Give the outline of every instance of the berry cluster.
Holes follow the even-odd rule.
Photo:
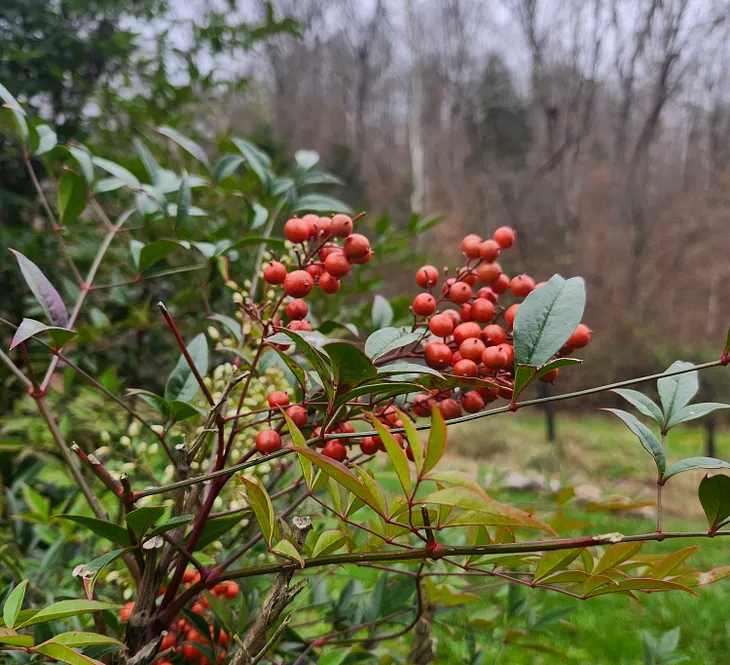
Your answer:
[[[196,665],[212,665],[212,662],[223,662],[226,657],[226,647],[229,641],[228,633],[210,623],[208,627],[208,635],[201,634],[187,619],[179,619],[164,636],[159,649],[160,655],[155,661],[156,665],[171,665],[169,658],[171,654],[181,654],[184,661]],[[216,585],[210,592],[220,599],[232,599],[239,595],[240,587],[236,582],[226,581]],[[203,596],[191,606],[191,612],[209,620],[207,613],[211,603]],[[200,580],[200,575],[193,569],[186,569],[183,578],[186,588]],[[121,621],[126,623],[130,617],[135,603],[130,602],[125,604],[120,614]]]

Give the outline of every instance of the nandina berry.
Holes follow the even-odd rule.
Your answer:
[[[256,449],[263,455],[271,454],[281,449],[282,445],[281,438],[278,432],[272,429],[268,429],[260,432],[258,434],[255,441]]]
[[[437,406],[445,420],[449,420],[461,416],[462,412],[460,405],[453,399],[449,398],[442,401]]]
[[[120,612],[120,620],[123,622],[128,622],[134,607],[134,602],[127,602],[124,606]]]
[[[496,262],[481,263],[477,268],[477,276],[480,282],[486,285],[492,285],[497,281],[502,273],[502,270],[500,264]]]
[[[320,261],[324,262],[329,255],[336,253],[342,253],[342,249],[336,244],[329,243],[321,248],[318,253],[318,257]]]
[[[448,294],[451,288],[456,282],[456,278],[452,277],[447,279],[446,279],[442,285],[442,295],[444,295]]]
[[[494,304],[498,303],[499,298],[497,294],[489,287],[481,287],[477,292],[477,298],[487,299]]]
[[[481,386],[476,388],[476,392],[482,397],[485,403],[495,401],[499,396],[499,389],[496,387],[491,387]]]
[[[192,582],[198,573],[194,568],[188,568],[184,571],[182,580],[184,583],[188,583]]]
[[[189,661],[195,661],[202,655],[200,651],[192,644],[187,643],[183,645],[182,651],[184,658]]]
[[[554,384],[557,379],[559,375],[559,369],[557,368],[545,373],[538,378],[541,382]]]
[[[351,263],[361,265],[368,263],[371,259],[375,253],[370,248],[367,253],[363,256],[359,258],[350,258]]]
[[[434,315],[429,321],[429,331],[436,336],[445,338],[453,332],[455,326],[452,318],[446,314],[443,313]]]
[[[310,226],[308,222],[301,218],[294,217],[287,221],[284,226],[284,235],[291,243],[302,243],[309,239],[310,233]]]
[[[499,244],[494,239],[488,239],[483,242],[480,247],[480,253],[479,255],[482,260],[489,262],[495,261],[498,257],[501,249]]]
[[[318,284],[321,290],[325,293],[329,294],[333,294],[339,291],[341,285],[340,280],[332,275],[328,272],[326,272],[320,276]]]
[[[270,407],[286,406],[290,403],[290,399],[287,393],[283,391],[275,391],[268,395],[268,402]]]
[[[456,326],[453,333],[455,342],[460,346],[466,339],[479,337],[481,333],[481,328],[477,323],[471,322],[467,322]]]
[[[515,316],[519,307],[519,304],[513,304],[505,311],[504,315],[505,321],[509,327],[513,326]]]
[[[294,299],[287,304],[286,309],[286,313],[291,320],[300,320],[305,318],[308,313],[308,305],[303,299]]]
[[[412,409],[415,415],[422,417],[430,416],[433,405],[433,397],[429,394],[418,394],[413,400],[413,404]]]
[[[377,414],[378,419],[380,419],[384,424],[397,426],[399,419],[398,414],[394,407],[389,406],[380,410]]]
[[[463,270],[458,273],[457,277],[457,281],[462,281],[468,284],[473,287],[477,284],[477,276],[475,272],[470,270]]]
[[[514,350],[513,346],[507,343],[503,343],[498,346],[507,357],[508,362],[508,366],[512,366],[514,363]]]
[[[324,263],[314,263],[307,266],[306,271],[309,274],[314,278],[318,277],[325,273]]]
[[[412,307],[415,314],[419,316],[429,316],[436,311],[437,303],[435,298],[430,293],[421,293],[414,298]]]
[[[337,214],[332,217],[331,226],[331,232],[335,237],[344,238],[348,237],[353,232],[353,223],[352,218],[345,214]]]
[[[476,362],[470,359],[461,359],[454,363],[453,374],[457,376],[469,377],[473,377],[477,376],[477,372],[478,370]]]
[[[479,337],[466,339],[459,345],[459,352],[462,357],[473,361],[477,363],[480,361],[482,353],[486,347]]]
[[[507,275],[503,273],[491,284],[491,288],[495,294],[502,294],[508,289],[509,285],[510,279]]]
[[[452,353],[448,346],[439,341],[432,341],[425,345],[425,358],[426,362],[431,368],[439,370],[447,368],[451,363],[452,357]]]
[[[370,250],[370,243],[367,237],[361,234],[354,233],[348,237],[347,237],[343,245],[343,252],[348,259],[360,259],[366,256]]]
[[[459,281],[454,283],[450,288],[449,292],[449,296],[452,302],[459,304],[467,302],[472,297],[472,287],[467,283],[463,281]]]
[[[333,253],[328,255],[324,263],[326,272],[333,276],[333,277],[340,278],[348,274],[351,269],[351,263],[344,253]]]
[[[286,294],[294,298],[301,298],[307,296],[311,291],[314,285],[314,280],[310,274],[303,270],[296,270],[286,275],[284,282],[284,289]]]
[[[437,268],[431,265],[424,265],[417,270],[416,277],[416,282],[418,286],[424,289],[431,288],[437,284],[439,279],[439,273]]]
[[[343,463],[347,457],[347,451],[344,445],[338,440],[331,440],[327,442],[322,450],[322,454]]]
[[[274,285],[278,285],[284,282],[287,275],[286,267],[282,263],[274,261],[269,263],[265,268],[263,274],[264,280],[268,283]]]
[[[360,444],[361,452],[366,455],[372,455],[376,454],[379,449],[378,445],[371,436],[366,436],[368,437],[363,437]]]
[[[474,321],[484,323],[489,321],[493,318],[496,311],[495,305],[489,300],[485,298],[476,298],[471,304],[471,316]]]
[[[289,322],[288,329],[295,331],[311,332],[312,328],[310,322],[306,320],[296,320]]]
[[[177,635],[171,631],[166,633],[162,640],[160,644],[160,651],[164,651],[172,648],[176,645],[177,641]]]
[[[462,322],[468,322],[473,320],[471,308],[471,303],[465,303],[461,305],[459,312],[459,316]]]
[[[516,239],[516,232],[511,227],[503,226],[494,231],[493,237],[502,249],[506,249],[512,246]]]
[[[300,219],[307,224],[310,237],[318,235],[318,228],[319,216],[311,213],[305,215]]]
[[[227,589],[225,593],[226,597],[230,599],[236,597],[240,590],[240,586],[237,582],[233,581],[227,581],[226,583]]]
[[[197,602],[192,605],[191,610],[192,613],[197,614],[202,616],[204,613],[204,608],[201,602]]]
[[[480,411],[484,408],[485,404],[483,397],[477,391],[469,391],[461,398],[461,405],[464,411],[468,413],[476,413]]]
[[[513,294],[517,297],[526,297],[535,287],[535,282],[531,277],[525,274],[514,276],[510,282],[509,286]]]
[[[514,390],[514,386],[512,382],[508,382],[499,388],[499,396],[505,399],[511,399],[513,395]]]
[[[331,236],[331,226],[332,222],[331,218],[327,217],[319,217],[316,226],[317,233],[324,238]]]
[[[575,349],[584,347],[590,342],[592,335],[592,330],[582,323],[580,323],[566,343],[566,345]]]
[[[308,414],[306,409],[300,405],[294,405],[286,410],[288,416],[296,426],[300,428],[305,426],[308,421]]]
[[[458,350],[457,350],[452,353],[452,356],[451,363],[455,365],[457,363],[462,360],[462,357]]]
[[[467,258],[474,259],[480,257],[480,248],[483,240],[476,234],[469,234],[463,238],[461,245],[462,252],[464,253]]]
[[[508,356],[499,344],[498,346],[486,347],[482,355],[482,362],[488,369],[495,370],[500,370],[506,368],[509,364]]]
[[[503,328],[496,324],[485,326],[480,336],[486,345],[491,346],[501,344],[506,341],[506,333]]]
[[[455,326],[459,325],[460,321],[460,318],[459,313],[452,309],[445,309],[442,313],[450,317],[451,317],[452,320]]]

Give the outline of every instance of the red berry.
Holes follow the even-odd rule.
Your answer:
[[[326,272],[319,277],[319,286],[321,290],[325,293],[329,294],[333,294],[339,291],[341,285],[339,279]]]
[[[347,456],[347,451],[344,445],[339,440],[330,440],[325,445],[322,451],[322,454],[343,463]]]
[[[294,320],[289,323],[288,328],[293,331],[298,331],[311,332],[312,330],[311,324],[306,320]]]
[[[412,409],[415,414],[420,417],[425,417],[430,416],[433,405],[433,399],[430,394],[418,394],[413,400],[413,405]]]
[[[454,330],[454,341],[460,346],[466,339],[473,338],[479,338],[481,331],[480,327],[477,323],[469,322],[458,325]]]
[[[518,297],[526,297],[535,287],[535,283],[533,279],[526,274],[522,274],[512,278],[509,285],[513,294]]]
[[[314,281],[311,275],[307,272],[303,270],[296,270],[286,275],[284,282],[284,287],[286,294],[294,298],[301,298],[307,296],[311,291],[314,285]]]
[[[280,450],[282,446],[281,437],[275,430],[269,429],[259,432],[255,442],[256,448],[261,454],[266,455]]]
[[[127,602],[122,609],[120,613],[120,620],[123,622],[128,622],[134,607],[134,602]]]
[[[331,224],[331,232],[335,237],[344,238],[348,237],[353,232],[353,223],[350,216],[343,214],[337,214],[332,217]]]
[[[483,242],[480,247],[480,258],[485,261],[491,262],[496,260],[498,258],[501,249],[498,243],[492,239],[488,239]]]
[[[477,376],[477,372],[478,370],[477,365],[472,359],[461,359],[454,363],[453,374],[457,376],[469,377],[473,377]]]
[[[481,298],[486,299],[495,304],[498,302],[499,298],[497,294],[489,287],[481,287],[477,292],[477,298]]]
[[[540,382],[549,383],[553,384],[557,379],[559,375],[559,369],[557,368],[546,373],[539,377]]]
[[[480,361],[483,350],[484,351],[485,347],[484,343],[478,338],[470,338],[463,341],[459,347],[459,352],[462,357],[473,361],[477,363]]]
[[[306,272],[314,278],[318,277],[325,273],[325,269],[323,263],[315,263],[310,265],[306,268]]]
[[[429,330],[435,335],[439,337],[446,337],[452,333],[454,329],[454,323],[453,318],[444,313],[438,314],[432,317],[429,322]]]
[[[172,648],[176,645],[177,641],[177,637],[174,632],[170,631],[164,636],[160,645],[160,651],[164,651]]]
[[[344,253],[332,253],[326,257],[324,264],[326,272],[335,277],[340,278],[348,274],[351,269],[351,263]]]
[[[286,406],[290,403],[290,399],[286,392],[282,391],[275,391],[268,395],[268,402],[270,407]]]
[[[308,222],[301,218],[295,218],[288,219],[284,226],[284,235],[291,243],[302,243],[309,239],[310,233],[310,226]]]
[[[519,304],[513,304],[506,310],[504,315],[505,321],[509,327],[513,326],[515,316],[519,307]]]
[[[192,582],[198,573],[194,568],[188,568],[184,571],[182,581],[186,583]]]
[[[500,370],[506,368],[509,364],[508,356],[499,344],[498,346],[487,347],[483,352],[482,357],[482,361],[487,368],[493,370]]]
[[[319,217],[316,226],[317,233],[326,238],[331,235],[331,218],[327,217]]]
[[[467,282],[459,281],[461,282],[456,282],[450,287],[449,294],[451,301],[457,304],[461,304],[466,302],[472,297],[472,288]]]
[[[329,255],[336,253],[342,253],[342,249],[335,244],[327,244],[318,251],[318,257],[320,261],[324,262]]]
[[[270,284],[274,285],[278,285],[284,282],[287,275],[286,267],[281,262],[270,262],[265,268],[263,274],[264,280]]]
[[[501,349],[503,353],[507,356],[508,366],[512,366],[514,363],[514,349],[512,345],[505,343],[501,343],[497,348]]]
[[[502,294],[508,289],[510,280],[506,274],[501,274],[496,281],[491,284],[492,290],[497,294]]]
[[[183,655],[186,660],[193,661],[197,660],[202,654],[194,645],[187,643],[183,645]]]
[[[436,285],[439,279],[439,272],[433,265],[425,265],[418,269],[416,276],[416,282],[418,286],[424,289],[430,288]]]
[[[483,397],[477,391],[469,391],[461,398],[461,407],[468,413],[476,413],[480,411],[484,408],[485,404]]]
[[[497,242],[502,249],[506,249],[510,247],[514,244],[516,237],[515,231],[511,228],[506,226],[502,226],[495,231],[493,235],[494,240]]]
[[[287,304],[286,309],[286,313],[291,320],[300,320],[305,318],[308,313],[308,305],[303,299],[294,299]]]
[[[380,449],[376,441],[370,436],[364,437],[361,441],[360,446],[362,453],[366,455],[373,455]]]
[[[455,310],[451,309],[445,309],[442,313],[450,317],[454,323],[454,326],[456,326],[460,323],[460,319],[459,315]]]
[[[351,263],[361,265],[368,263],[371,259],[374,253],[370,248],[367,253],[363,257],[357,258],[350,258]]]
[[[451,363],[452,357],[452,353],[448,346],[440,342],[432,341],[425,345],[425,358],[427,363],[431,368],[439,370],[447,368]]]
[[[367,237],[361,234],[354,233],[348,237],[347,237],[343,245],[343,250],[348,259],[363,259],[370,251],[370,243]]]
[[[294,405],[288,408],[286,412],[288,416],[294,423],[299,428],[303,427],[307,424],[308,420],[308,415],[307,410],[303,407],[299,405]]]
[[[495,401],[499,396],[499,389],[496,387],[485,387],[484,386],[476,388],[476,392],[482,397],[485,403]]]
[[[463,238],[461,245],[462,252],[468,257],[466,258],[475,259],[480,257],[480,248],[483,240],[476,234],[469,234]]]
[[[467,322],[472,321],[473,317],[472,316],[471,304],[465,303],[461,305],[459,312],[459,316],[462,322]]]
[[[447,279],[446,279],[442,285],[442,294],[445,295],[450,291],[451,286],[457,282],[456,278],[452,277]]]
[[[457,276],[457,281],[462,281],[473,287],[476,285],[478,279],[476,273],[472,271],[468,270],[464,270],[459,272]]]
[[[452,353],[452,356],[451,363],[455,365],[457,363],[462,360],[461,354],[460,354],[458,350],[457,350]]]
[[[495,262],[490,262],[488,263],[483,263],[477,267],[477,277],[484,285],[491,285],[495,283],[502,273],[502,270],[500,264]]]
[[[417,316],[429,316],[435,312],[437,305],[436,299],[430,293],[422,293],[417,295],[413,302],[413,310]]]
[[[590,342],[592,335],[592,330],[582,323],[581,322],[566,343],[566,345],[575,349],[584,347]]]
[[[317,235],[319,230],[318,225],[320,219],[318,215],[312,214],[310,213],[303,216],[302,219],[307,225],[309,232],[310,237]]]
[[[471,316],[474,321],[483,323],[489,321],[493,318],[496,311],[495,305],[490,300],[483,298],[477,298],[471,305]]]
[[[453,399],[448,398],[438,404],[437,408],[439,409],[444,419],[447,420],[459,417],[462,413],[460,405]]]
[[[485,344],[494,346],[495,345],[502,344],[506,339],[506,333],[498,324],[492,324],[485,327],[482,332],[481,337]]]

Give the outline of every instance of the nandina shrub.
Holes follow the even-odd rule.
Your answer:
[[[13,255],[45,318],[8,322],[13,339],[0,357],[33,400],[88,507],[56,516],[93,536],[88,559],[69,571],[86,598],[55,603],[39,611],[23,609],[27,583],[16,584],[5,600],[0,647],[78,665],[105,656],[120,663],[315,663],[329,651],[334,663],[373,660],[377,645],[394,644],[412,663],[434,660],[433,620],[484,579],[579,598],[690,590],[728,575],[727,566],[701,573],[686,566],[690,552],[637,556],[646,541],[721,535],[730,515],[728,477],[707,475],[698,489],[710,528],[691,532],[666,532],[662,525],[662,494],[668,480],[684,470],[730,468],[718,458],[689,458],[667,465],[669,430],[726,405],[693,403],[698,372],[730,362],[730,338],[718,360],[699,366],[678,362],[660,375],[543,399],[519,399],[534,381],[560,382],[560,372],[582,362],[571,355],[590,342],[592,332],[582,321],[586,289],[582,279],[556,276],[538,284],[530,275],[506,276],[497,260],[519,240],[513,229],[501,226],[488,240],[472,234],[462,241],[463,261],[452,273],[427,265],[418,269],[410,325],[380,327],[359,344],[328,338],[310,306],[313,293],[333,294],[373,256],[361,215],[319,213],[341,207],[330,198],[300,198],[274,176],[258,148],[238,140],[241,155],[224,155],[212,170],[201,147],[169,130],[165,133],[200,162],[200,176],[158,171],[146,186],[125,168],[78,147],[56,148],[47,128],[29,127],[22,108],[0,87],[18,131],[28,168],[33,172],[32,156],[55,150],[65,159],[54,212],[41,187],[37,190],[57,234],[65,265],[80,287],[71,314],[51,279],[21,252]],[[545,517],[496,500],[474,478],[444,465],[448,425],[612,389],[658,426],[660,435],[629,412],[614,409],[653,459],[657,472],[657,525],[651,533],[559,537]],[[231,311],[200,316],[197,334],[186,343],[174,312],[160,302],[159,314],[181,358],[169,372],[163,396],[140,386],[121,396],[79,366],[74,330],[97,291],[131,288],[142,280],[168,277],[172,272],[148,270],[178,249],[198,252],[231,291]],[[263,236],[222,240],[217,245],[178,240],[173,230],[149,244],[130,240],[134,278],[106,284],[95,282],[107,252],[132,219],[142,226],[193,211],[191,182],[211,187],[244,162],[274,199]],[[133,420],[122,446],[134,448],[142,433],[156,442],[120,465],[121,451],[110,445],[103,453],[69,442],[57,422],[63,404],[52,400],[54,374],[65,365]],[[67,243],[74,223],[90,201],[105,235],[87,272],[82,274]],[[350,581],[334,603],[329,603],[330,581],[343,566],[347,576],[361,576],[371,598],[363,610]],[[94,632],[45,633],[33,627],[78,615],[93,615]],[[235,244],[250,240],[262,246],[248,273],[236,274],[229,260]],[[126,207],[112,222],[102,192],[113,185]],[[656,378],[661,405],[626,386]],[[274,234],[276,218],[291,208],[280,239]],[[42,373],[30,359],[29,348],[49,363]],[[332,611],[311,621],[311,608],[325,603]],[[308,166],[297,177],[327,182]],[[308,591],[307,572],[326,584]],[[112,175],[114,183],[99,181],[99,170]],[[216,342],[213,370],[208,338]],[[310,607],[294,601],[308,593]]]

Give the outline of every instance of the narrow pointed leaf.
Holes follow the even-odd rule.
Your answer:
[[[581,554],[582,548],[576,548],[578,549],[549,551],[543,554],[534,574],[534,580],[539,581],[551,574],[565,568]]]
[[[272,553],[278,554],[288,559],[296,561],[302,569],[304,567],[304,561],[300,553],[296,549],[292,543],[287,540],[280,540],[271,550]]]
[[[165,390],[165,399],[169,401],[176,400],[186,402],[191,400],[197,393],[199,389],[198,383],[184,356],[182,354],[176,367],[169,376]],[[187,349],[200,375],[204,378],[208,370],[208,350],[206,336],[201,332],[187,345]]]
[[[77,648],[81,648],[94,645],[105,644],[111,644],[124,646],[122,642],[112,637],[90,632],[78,631],[73,631],[55,635],[45,643],[51,642]]]
[[[92,600],[64,600],[49,605],[37,612],[30,618],[17,627],[18,629],[47,622],[94,612],[119,609],[120,605]]]
[[[621,593],[627,591],[684,591],[694,595],[698,595],[685,586],[672,582],[650,578],[633,578],[618,583],[604,586],[597,589],[588,594],[587,597],[594,597],[602,595]]]
[[[396,411],[403,424],[408,444],[410,447],[417,472],[420,476],[422,472],[425,456],[425,450],[422,442],[413,422],[409,416],[397,408]]]
[[[126,547],[130,545],[129,535],[124,528],[114,523],[107,521],[82,515],[63,514],[55,516],[58,519],[64,519],[76,523],[94,533]]]
[[[0,648],[2,645],[24,647],[31,647],[34,643],[34,638],[30,635],[22,635],[11,629],[0,627]]]
[[[232,138],[231,140],[244,157],[248,165],[257,176],[263,185],[268,188],[273,176],[269,170],[271,159],[265,152],[252,143],[244,139],[238,138]]]
[[[698,391],[699,383],[697,371],[689,371],[685,373],[661,378],[657,381],[657,386],[662,405],[665,423],[670,423],[676,413],[688,404]],[[677,361],[667,369],[665,373],[694,368],[691,362]]]
[[[618,409],[602,409],[605,411],[612,413],[621,419],[638,439],[646,451],[654,458],[660,477],[663,477],[666,470],[666,461],[663,449],[659,440],[653,432],[633,415],[625,411]]]
[[[630,389],[614,389],[613,392],[621,396],[631,404],[641,413],[652,418],[662,427],[664,423],[664,417],[662,411],[656,403],[648,397],[638,391]]]
[[[10,345],[11,350],[22,343],[41,333],[47,332],[51,335],[55,348],[61,348],[76,335],[75,331],[67,328],[56,326],[49,326],[33,319],[24,318],[18,327],[14,335]]]
[[[213,177],[214,182],[218,184],[232,175],[244,160],[242,156],[231,154],[226,154],[219,159],[214,168]]]
[[[376,429],[392,463],[393,467],[406,496],[410,496],[412,485],[410,473],[410,468],[406,454],[392,435],[375,416],[371,414],[367,414]]]
[[[421,474],[425,474],[432,470],[438,463],[446,450],[447,440],[447,432],[445,422],[439,409],[435,408],[432,411],[431,426],[425,458]]]
[[[619,543],[609,546],[592,571],[593,575],[598,575],[615,567],[634,556],[643,546],[642,542],[629,542],[625,543]]]
[[[301,195],[292,209],[296,212],[300,212],[304,211],[311,212],[336,213],[345,213],[350,214],[353,212],[351,207],[339,199],[327,195],[319,194],[305,194]]]
[[[86,207],[88,190],[86,181],[84,177],[71,171],[64,171],[58,183],[57,198],[57,204],[59,220],[62,224],[67,224],[77,219]]]
[[[377,370],[368,357],[355,345],[345,342],[334,342],[323,345],[323,348],[331,359],[331,366],[336,385],[338,395],[344,394],[364,382],[377,376]]]
[[[104,665],[99,661],[84,655],[76,651],[70,647],[53,641],[48,641],[34,647],[33,651],[54,660],[72,665]]]
[[[14,628],[17,619],[23,603],[28,582],[24,580],[13,589],[3,606],[3,617],[6,627],[10,629]]]
[[[322,383],[329,398],[334,397],[334,390],[332,373],[330,367],[322,356],[303,336],[296,332],[286,329],[281,329],[280,332],[290,338],[295,344],[297,348],[305,357],[314,370],[320,378]]]
[[[730,469],[730,463],[715,458],[707,457],[693,457],[686,458],[672,465],[666,473],[664,477],[665,482],[670,478],[680,473],[687,471],[701,469]]]
[[[707,474],[701,482],[698,490],[699,500],[707,517],[709,526],[711,531],[715,531],[720,524],[730,516],[730,477],[719,474],[715,475]]]
[[[194,549],[196,551],[202,550],[211,543],[230,533],[235,526],[244,519],[246,513],[241,512],[233,514],[219,517],[207,520],[200,537]]]
[[[99,168],[105,171],[131,189],[136,189],[140,188],[141,184],[137,178],[129,170],[114,162],[100,157],[92,157],[92,163]]]
[[[275,515],[273,505],[267,492],[260,480],[256,477],[249,478],[245,476],[240,477],[246,488],[247,497],[268,545],[271,546],[275,528]]]
[[[326,530],[320,534],[312,550],[312,558],[333,553],[342,547],[347,540],[347,536],[340,530]]]
[[[155,524],[162,517],[166,510],[165,506],[145,506],[132,511],[125,516],[125,520],[139,538],[143,536],[147,530]]]
[[[37,141],[33,149],[32,154],[35,156],[39,156],[47,153],[57,145],[58,141],[55,131],[47,125],[42,124],[37,126],[34,128],[37,136]]]
[[[665,556],[653,565],[653,578],[662,579],[672,574],[678,567],[682,565],[687,558],[700,548],[699,546],[690,546],[669,554]]]
[[[385,355],[390,352],[416,342],[422,336],[422,332],[410,332],[406,327],[388,327],[379,329],[370,335],[365,343],[364,350],[366,355],[373,360]]]
[[[94,170],[92,161],[92,157],[88,150],[82,146],[78,145],[69,145],[67,148],[69,152],[75,159],[88,184],[93,185],[95,177],[94,176]]]
[[[305,437],[295,423],[291,419],[283,408],[282,413],[287,424],[290,437],[295,448],[308,449]],[[314,481],[314,473],[312,463],[306,456],[299,454],[298,456],[302,470],[303,475],[308,488],[311,489]]]
[[[22,275],[33,294],[53,324],[60,327],[66,327],[69,320],[66,308],[59,294],[35,263],[31,261],[18,251],[10,249],[17,259]]]
[[[207,156],[203,149],[194,141],[183,135],[173,128],[166,126],[162,126],[155,129],[158,133],[171,139],[191,155],[198,161],[209,168],[210,164]]]
[[[177,206],[175,213],[176,219],[176,225],[181,226],[185,224],[191,216],[192,202],[192,192],[187,174],[184,174],[181,180],[180,187],[178,191]]]
[[[690,404],[682,408],[675,412],[667,424],[667,429],[679,424],[683,423],[703,417],[716,410],[730,408],[730,405],[719,403],[709,402],[711,403],[702,403]]]
[[[154,537],[188,523],[194,519],[195,515],[182,515],[180,516],[174,517],[161,523],[149,532],[148,537]]]

